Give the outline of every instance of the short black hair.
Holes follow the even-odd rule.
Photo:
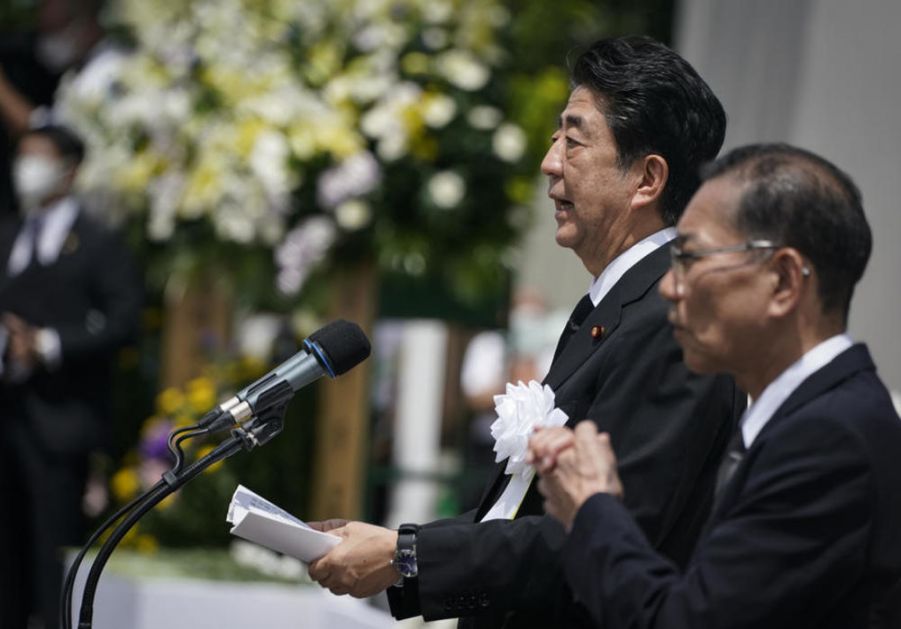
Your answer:
[[[81,138],[73,131],[69,128],[61,125],[51,124],[30,129],[24,132],[19,141],[30,136],[39,136],[44,137],[51,141],[58,151],[61,157],[69,161],[76,166],[82,162],[85,156],[86,150],[85,145]]]
[[[864,213],[860,191],[849,176],[829,161],[809,151],[782,143],[750,145],[736,148],[702,170],[703,180],[729,176],[747,184],[733,220],[737,229],[750,238],[771,240],[781,245],[794,248],[810,260],[818,275],[818,293],[824,313],[840,311],[846,321],[855,285],[863,275],[872,250],[872,234]]]
[[[669,176],[662,196],[661,213],[666,225],[674,225],[700,183],[698,171],[702,165],[714,159],[720,150],[725,136],[726,118],[722,105],[710,88],[689,63],[665,45],[648,37],[631,36],[599,40],[578,57],[571,72],[573,87],[587,87],[594,95],[616,142],[620,167],[626,168],[639,158],[649,154],[660,154],[669,165]]]

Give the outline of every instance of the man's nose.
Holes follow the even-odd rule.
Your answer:
[[[659,291],[662,297],[667,300],[673,302],[677,301],[681,296],[681,292],[676,279],[676,275],[673,269],[669,269],[662,279],[659,286]]]
[[[558,177],[562,176],[562,160],[561,153],[559,148],[561,145],[559,140],[552,142],[541,163],[541,173],[550,177]]]

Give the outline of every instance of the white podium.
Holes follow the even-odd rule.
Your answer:
[[[216,581],[183,577],[161,576],[150,570],[147,576],[117,571],[114,559],[101,576],[94,603],[93,627],[98,629],[379,629],[397,626],[395,620],[387,613],[349,596],[338,597],[315,585],[248,582]],[[76,616],[72,625],[77,627],[77,611],[80,605],[82,588],[88,569],[83,565],[76,584],[73,606]]]

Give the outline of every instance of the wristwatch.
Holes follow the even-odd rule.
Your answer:
[[[413,578],[418,575],[418,571],[416,549],[416,540],[419,527],[417,524],[406,523],[401,525],[398,529],[397,545],[392,563],[399,573],[405,578]]]

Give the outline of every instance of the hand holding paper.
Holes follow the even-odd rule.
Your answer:
[[[315,530],[299,519],[239,484],[236,490],[228,510],[227,521],[233,524],[232,534],[308,563],[321,557],[342,540],[335,535]]]

